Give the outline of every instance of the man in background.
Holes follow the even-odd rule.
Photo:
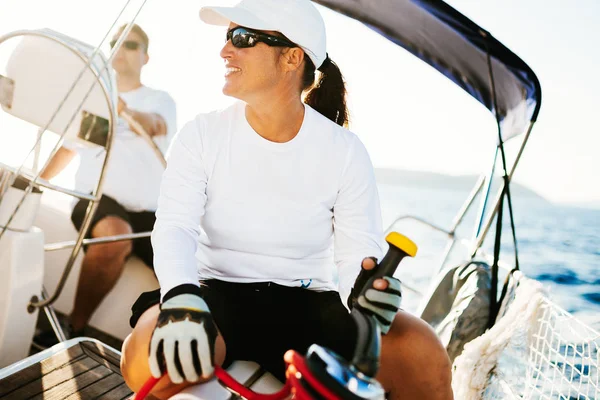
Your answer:
[[[113,139],[103,185],[103,194],[87,235],[92,238],[150,231],[154,226],[160,182],[164,167],[148,143],[120,117]],[[145,86],[141,81],[141,72],[149,60],[149,38],[140,26],[134,25],[111,62],[116,75],[117,88],[119,93],[118,114],[126,113],[144,128],[164,154],[176,130],[176,105],[168,93]],[[115,285],[124,268],[125,262],[130,254],[135,254],[149,266],[153,267],[153,254],[150,238],[91,245],[86,248],[78,283],[74,305],[66,331],[69,337],[81,336],[84,328],[103,299]],[[80,166],[76,175],[76,188],[80,191],[91,191],[96,184],[104,157],[103,149],[78,148],[65,142],[40,176],[47,181],[58,174],[78,154],[80,158]],[[80,231],[88,204],[88,200],[80,200],[74,207],[71,218],[76,228]],[[37,344],[48,345],[57,340],[50,334],[45,333],[36,338]],[[126,26],[122,26],[114,36],[110,46],[113,47]]]

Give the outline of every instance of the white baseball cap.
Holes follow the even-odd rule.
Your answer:
[[[208,24],[226,26],[231,22],[252,29],[280,32],[293,42],[303,49],[308,56],[313,62],[316,68],[320,67],[327,57],[326,48],[326,35],[324,22],[321,15],[311,1],[307,0],[243,0],[233,7],[202,7],[200,11],[200,19]]]

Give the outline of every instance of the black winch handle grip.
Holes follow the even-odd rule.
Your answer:
[[[368,377],[374,378],[379,369],[381,340],[379,333],[379,329],[373,317],[370,317],[362,313],[359,308],[353,308],[352,313],[353,318],[357,326],[357,343],[352,361],[352,365]],[[375,270],[367,283],[371,282],[375,279],[387,276],[392,278],[402,258],[407,256],[414,257],[417,252],[417,245],[405,236],[395,232],[393,232],[387,235],[386,240],[390,247],[381,262],[376,265]],[[361,289],[359,296],[364,296],[369,287],[368,283]]]
[[[378,263],[371,278],[393,277],[394,274],[399,264],[405,256],[415,257],[418,249],[416,244],[409,238],[397,232],[391,232],[386,236],[386,240],[389,245],[389,248],[383,259]],[[361,290],[360,295],[364,295],[368,287],[363,287]]]

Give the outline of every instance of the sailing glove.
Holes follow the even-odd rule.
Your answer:
[[[348,302],[351,309],[356,307],[367,315],[373,315],[379,326],[382,334],[386,334],[389,330],[395,316],[400,308],[402,298],[401,289],[401,283],[398,279],[386,276],[381,278],[388,282],[388,287],[384,290],[374,288],[373,285],[376,279],[381,279],[373,276],[377,268],[377,259],[370,257],[376,264],[375,268],[369,270],[362,268],[352,289]],[[364,295],[360,295],[364,287],[368,288]]]
[[[218,332],[208,307],[200,295],[200,288],[191,284],[184,284],[171,289],[164,297],[160,309],[160,313],[150,342],[149,365],[152,376],[159,379],[166,371],[172,383],[195,382],[202,378],[208,378],[214,373],[214,362],[215,344]]]

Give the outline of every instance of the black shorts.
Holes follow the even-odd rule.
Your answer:
[[[151,211],[135,212],[128,211],[114,199],[108,196],[102,195],[99,204],[88,231],[85,238],[91,238],[91,233],[94,227],[99,221],[108,216],[115,216],[120,218],[130,225],[134,233],[152,231],[156,220],[155,212]],[[150,237],[145,238],[134,239],[132,253],[136,255],[147,265],[152,268],[153,266],[153,252]],[[71,219],[77,230],[81,229],[89,201],[85,200],[79,200],[75,206],[71,215]]]
[[[283,358],[285,352],[291,348],[305,355],[309,346],[315,343],[332,350],[347,360],[351,360],[357,340],[357,330],[354,322],[348,311],[343,305],[338,293],[334,291],[318,292],[296,287],[287,287],[271,283],[256,283],[252,284],[232,283],[215,280],[207,280],[201,287],[203,297],[210,309],[215,322],[223,337],[226,344],[227,352],[224,366],[228,366],[233,360],[247,360],[256,362],[282,381],[285,381],[285,364]],[[138,319],[147,309],[160,302],[160,291],[144,292],[132,307],[131,327],[134,327]]]

